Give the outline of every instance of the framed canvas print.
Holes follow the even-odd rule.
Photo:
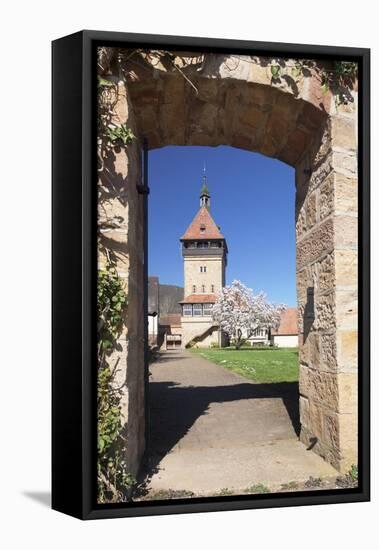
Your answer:
[[[364,501],[369,497],[369,49],[84,31],[53,41],[53,509],[84,519]]]

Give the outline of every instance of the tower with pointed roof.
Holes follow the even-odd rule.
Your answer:
[[[226,240],[213,218],[210,211],[211,198],[208,188],[205,174],[204,173],[200,195],[200,208],[196,215],[181,238],[182,252],[184,267],[184,298],[181,303],[182,311],[182,342],[184,346],[192,344],[202,347],[207,347],[214,343],[221,345],[221,335],[218,327],[212,320],[212,306],[216,300],[217,294],[225,284],[225,273],[228,252]]]

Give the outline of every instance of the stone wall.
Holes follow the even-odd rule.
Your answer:
[[[324,124],[333,101],[331,92],[324,93],[320,92],[320,79],[316,72],[307,77],[300,75],[296,81],[290,74],[295,63],[289,59],[288,73],[279,81],[273,81],[270,69],[270,60],[266,58],[251,58],[247,56],[230,56],[211,54],[195,57],[188,54],[187,58],[177,57],[176,61],[185,77],[168,63],[155,63],[154,68],[140,58],[128,68],[132,70],[128,84],[139,130],[147,139],[151,148],[161,147],[167,145],[204,145],[208,146],[227,145],[261,153],[281,160],[293,166],[297,163],[313,139],[314,132]]]
[[[298,295],[300,342],[300,390],[301,440],[341,471],[346,470],[357,460],[357,191],[358,186],[356,160],[357,91],[351,89],[348,101],[339,105],[337,92],[323,89],[318,65],[294,78],[294,60],[285,60],[281,79],[273,78],[271,70],[272,60],[261,57],[214,54],[181,54],[153,59],[157,55],[131,51],[119,56],[119,66],[109,54],[107,74],[122,75],[128,91],[122,116],[141,138],[147,138],[150,148],[172,145],[229,145],[260,153],[283,161],[296,168],[297,289]],[[124,203],[112,202],[125,221],[125,228],[114,238],[117,247],[121,238],[125,258],[119,266],[125,273],[130,303],[122,357],[122,375],[127,381],[125,395],[131,453],[130,462],[135,468],[144,447],[143,430],[144,420],[142,295],[143,231],[141,201],[135,193],[135,184],[139,179],[139,141],[125,155],[116,158],[117,170],[116,187],[121,184],[120,193],[128,195]]]
[[[99,168],[99,180],[98,221],[100,245],[98,260],[99,269],[105,266],[109,254],[115,262],[118,274],[122,278],[127,297],[127,309],[125,315],[123,330],[109,359],[110,366],[116,368],[115,386],[123,388],[121,408],[123,427],[123,434],[126,444],[128,469],[133,475],[137,474],[145,446],[145,426],[144,409],[145,405],[144,384],[144,332],[143,287],[144,282],[143,265],[143,237],[144,233],[142,195],[138,195],[136,186],[141,180],[141,147],[136,139],[126,148],[116,148],[102,156],[103,163]],[[116,88],[112,111],[112,122],[118,124],[125,123],[136,132],[135,124],[125,83],[116,80]]]
[[[357,462],[357,302],[357,208],[358,186],[356,166],[356,132],[357,120],[355,107],[340,107],[331,110],[329,121],[319,142],[315,142],[297,168],[297,289],[299,313],[300,343],[300,406],[301,440],[339,470],[346,471]]]

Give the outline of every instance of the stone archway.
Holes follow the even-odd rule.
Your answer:
[[[116,55],[115,49],[100,51],[102,73],[116,85],[113,121],[129,125],[137,138],[126,148],[114,153],[113,164],[114,177],[106,205],[100,214],[105,220],[119,216],[117,225],[108,224],[100,233],[118,253],[118,268],[128,290],[129,310],[119,351],[114,354],[115,360],[121,359],[120,380],[126,381],[123,411],[129,442],[128,462],[131,472],[137,472],[144,450],[144,371],[143,312],[143,223],[142,196],[136,191],[141,179],[140,158],[142,139],[146,138],[151,149],[171,145],[230,145],[276,158],[294,167],[296,171],[296,212],[297,294],[299,317],[300,404],[301,440],[340,471],[347,471],[357,459],[357,90],[348,90],[348,101],[338,102],[340,90],[323,90],[320,73],[324,65],[316,64],[306,73],[292,77],[293,60],[285,60],[280,78],[273,78],[270,59],[236,55],[175,53],[166,58],[132,51]]]

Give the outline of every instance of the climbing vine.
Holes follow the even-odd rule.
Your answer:
[[[97,127],[98,163],[98,171],[101,172],[104,167],[104,158],[114,150],[119,150],[122,146],[124,148],[132,142],[135,137],[130,128],[125,124],[115,122],[115,114],[114,109],[118,100],[118,91],[115,83],[102,77],[98,76],[98,104]]]
[[[277,85],[284,82],[297,94],[297,85],[301,79],[309,77],[313,74],[319,75],[321,91],[326,94],[329,90],[335,95],[337,104],[345,104],[352,101],[351,91],[354,87],[356,81],[358,77],[358,66],[356,62],[344,61],[336,61],[328,64],[322,65],[313,60],[306,59],[292,60],[288,60],[271,58],[266,61],[266,65],[268,66],[272,84]]]
[[[115,352],[119,345],[118,341],[125,323],[127,311],[127,297],[122,280],[117,272],[117,259],[114,253],[105,246],[102,231],[119,224],[118,217],[101,219],[100,214],[98,218],[100,256],[105,259],[105,267],[98,271],[97,284],[97,329],[98,333],[97,350],[97,475],[98,503],[121,502],[129,498],[131,488],[135,481],[128,471],[126,460],[127,443],[126,424],[122,414],[122,399],[125,394],[124,382],[120,384],[118,373],[118,362]],[[112,180],[114,175],[114,153],[128,146],[135,137],[129,127],[118,119],[116,106],[118,101],[118,87],[112,77],[106,78],[98,75],[97,86],[97,150],[99,183],[98,184],[98,211],[111,197]],[[102,53],[107,56],[107,49]]]
[[[241,60],[247,61],[267,68],[272,85],[276,86],[287,85],[296,96],[299,92],[298,85],[303,78],[308,78],[314,75],[318,76],[321,90],[326,93],[330,90],[334,95],[337,105],[350,103],[354,100],[351,91],[355,87],[358,76],[358,64],[353,61],[320,62],[312,59],[291,59],[256,56],[226,55],[224,61],[226,68],[232,71],[236,70]],[[116,50],[113,61],[117,63],[119,73],[123,75],[126,80],[133,78],[130,66],[136,66],[145,71],[149,68],[163,68],[168,71],[176,71],[184,78],[197,95],[198,91],[196,84],[190,77],[202,72],[207,57],[203,54],[182,54],[166,50],[145,50],[141,49],[127,50]],[[103,59],[106,55],[110,56],[110,52],[103,52]]]
[[[126,446],[127,442],[123,430],[121,410],[122,387],[118,387],[116,383],[117,363],[111,367],[109,363],[109,358],[122,331],[123,321],[127,307],[127,297],[121,280],[112,262],[108,261],[105,268],[98,271],[97,298],[98,343],[97,416],[97,453],[98,503],[124,501],[128,498],[128,493],[134,482],[133,477],[128,473],[125,457]]]
[[[107,127],[106,135],[109,139],[109,140],[112,145],[125,146],[131,143],[134,137],[134,135],[130,128],[123,124],[119,125],[111,124]]]

